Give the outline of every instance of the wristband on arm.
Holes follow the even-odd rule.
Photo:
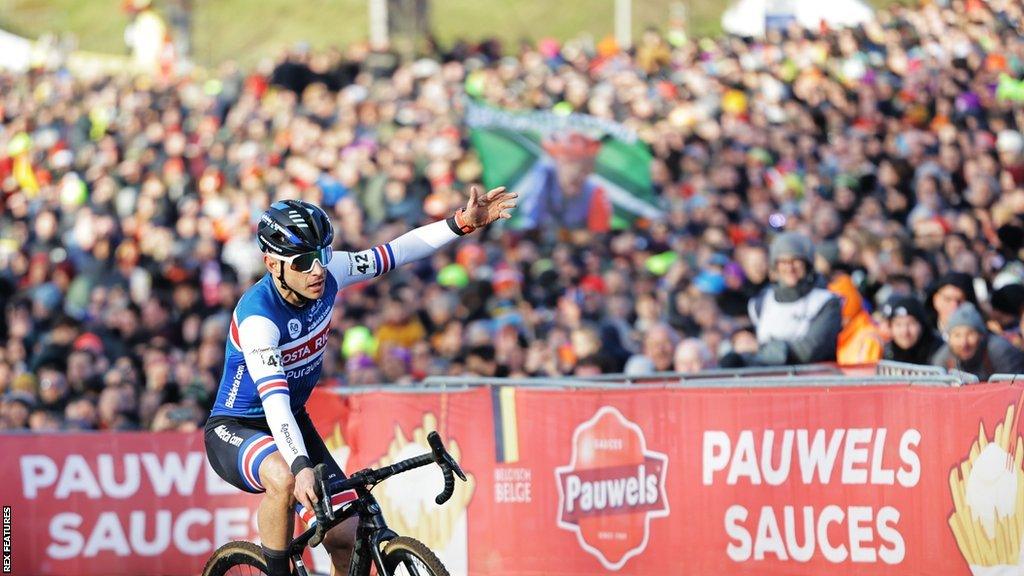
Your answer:
[[[446,221],[450,229],[456,234],[460,236],[473,232],[476,228],[467,224],[464,217],[465,208],[459,208],[453,216],[446,219]]]
[[[310,459],[306,456],[297,456],[293,461],[290,468],[294,477],[296,475],[304,469],[313,467]]]

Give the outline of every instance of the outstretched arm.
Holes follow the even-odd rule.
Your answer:
[[[429,256],[453,240],[500,219],[511,218],[510,211],[515,207],[517,194],[508,192],[504,187],[499,187],[481,196],[473,185],[467,205],[450,218],[414,229],[391,241],[360,252],[339,252],[326,267],[342,287],[382,275],[400,266]]]

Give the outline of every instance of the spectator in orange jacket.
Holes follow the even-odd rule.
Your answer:
[[[844,273],[837,276],[829,283],[828,289],[843,299],[842,312],[842,328],[837,341],[837,362],[842,365],[847,364],[856,364],[877,362],[882,356],[884,344],[879,331],[868,313],[863,306],[863,299],[849,275]]]

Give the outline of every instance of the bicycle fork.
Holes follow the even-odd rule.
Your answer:
[[[371,564],[375,564],[378,569],[378,574],[382,575],[386,574],[380,550],[381,543],[399,536],[385,526],[381,527],[370,527],[358,529],[348,574],[350,576],[369,576]],[[291,556],[296,576],[310,576],[299,553]]]
[[[350,565],[349,576],[369,576],[371,564],[376,565],[378,573],[382,576],[389,576],[386,571],[381,553],[381,544],[395,538],[399,535],[388,528],[381,512],[380,506],[373,497],[367,494],[370,500],[360,513],[360,519],[358,527],[352,561]]]

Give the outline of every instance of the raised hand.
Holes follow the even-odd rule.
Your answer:
[[[516,198],[519,194],[510,192],[503,186],[493,189],[481,196],[477,185],[472,185],[470,191],[470,196],[462,216],[466,224],[475,228],[481,228],[499,219],[506,219],[511,218],[511,210],[517,206]]]

